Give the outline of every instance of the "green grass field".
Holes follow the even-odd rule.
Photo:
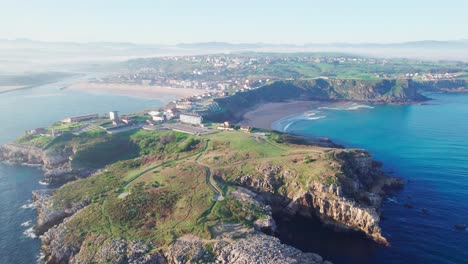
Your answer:
[[[53,201],[55,209],[63,209],[85,201],[91,202],[66,224],[70,231],[65,239],[86,243],[95,239],[106,241],[113,239],[143,240],[150,241],[158,248],[164,248],[177,238],[190,234],[209,240],[222,233],[216,227],[225,223],[233,224],[237,228],[252,228],[254,221],[266,217],[264,209],[235,199],[229,194],[237,188],[239,178],[249,174],[253,179],[265,177],[260,168],[264,166],[278,166],[278,173],[287,177],[278,181],[280,185],[274,187],[278,194],[300,191],[315,181],[330,183],[337,183],[336,177],[340,172],[340,165],[333,153],[327,153],[328,149],[284,143],[283,135],[272,132],[246,133],[235,131],[225,131],[198,137],[170,131],[147,131],[141,130],[122,133],[117,136],[71,136],[53,144],[51,148],[79,145],[78,152],[83,158],[93,152],[109,156],[110,164],[98,163],[106,167],[98,174],[65,184],[54,192]],[[132,143],[131,153],[134,157],[129,158],[104,145],[114,140]],[[85,250],[93,252],[99,249],[100,245],[92,244],[85,244]],[[220,194],[211,181],[214,176],[216,186],[221,190],[224,200],[215,200],[214,196]]]

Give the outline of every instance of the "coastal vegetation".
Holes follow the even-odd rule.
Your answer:
[[[299,208],[309,208],[307,212],[321,218],[325,222],[363,232],[380,243],[388,243],[380,234],[376,209],[380,205],[369,197],[383,194],[382,188],[392,181],[373,165],[368,154],[362,151],[340,149],[298,144],[283,134],[267,130],[257,130],[252,133],[233,130],[196,136],[168,130],[135,130],[114,134],[64,134],[48,144],[46,151],[70,155],[72,167],[100,169],[91,176],[72,181],[55,190],[46,203],[39,208],[40,212],[53,211],[58,212],[77,211],[57,228],[45,233],[43,244],[51,262],[56,260],[49,240],[50,232],[60,232],[59,244],[72,251],[79,250],[79,256],[89,260],[94,253],[103,251],[106,244],[116,240],[148,242],[154,250],[167,252],[178,241],[188,235],[201,239],[206,250],[213,246],[213,241],[219,241],[219,237],[232,236],[233,229],[243,238],[254,229],[263,231],[274,227],[271,210],[284,210],[284,206],[294,201]],[[351,208],[340,216],[328,215],[327,209],[317,209],[324,205],[322,199],[313,205],[298,197],[306,197],[310,193],[318,197],[327,197],[328,202]],[[355,223],[342,220],[348,214],[356,214],[365,219]],[[248,198],[253,195],[241,188],[247,188],[266,196],[259,200]],[[358,172],[363,165],[369,173],[365,175]],[[23,144],[33,144],[34,140],[30,142],[24,139]],[[98,238],[102,243],[89,243]],[[266,227],[261,223],[269,223]]]

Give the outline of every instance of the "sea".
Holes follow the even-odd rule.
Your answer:
[[[280,239],[305,251],[314,252],[335,263],[468,263],[468,230],[461,227],[468,225],[468,94],[440,93],[427,94],[432,100],[420,105],[370,105],[355,103],[339,103],[318,107],[306,112],[284,118],[273,123],[273,129],[301,135],[325,137],[347,147],[365,149],[371,152],[376,160],[383,162],[383,170],[388,174],[403,178],[406,182],[406,186],[383,203],[381,227],[384,235],[391,243],[391,247],[379,246],[359,235],[350,233],[337,233],[300,217],[290,221],[279,220]]]
[[[66,89],[69,84],[89,78],[89,76],[80,76],[50,84],[42,85],[29,89],[16,91],[0,94],[0,144],[11,142],[28,130],[40,127],[45,127],[65,118],[71,116],[95,113],[102,114],[115,110],[125,113],[130,113],[146,109],[150,109],[162,106],[164,102],[172,99],[167,97],[157,100],[145,98],[121,96],[103,93],[90,93]],[[0,264],[25,264],[38,263],[40,259],[40,241],[34,234],[32,230],[36,221],[36,212],[32,202],[31,192],[35,190],[52,188],[56,187],[39,184],[43,174],[38,167],[16,166],[0,163]]]

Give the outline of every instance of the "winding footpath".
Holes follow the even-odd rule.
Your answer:
[[[191,156],[185,157],[179,159],[167,161],[157,164],[146,169],[138,173],[128,180],[123,183],[121,187],[122,190],[125,190],[129,184],[133,182],[150,171],[162,166],[174,163],[186,159],[196,156],[195,161],[196,163],[204,168],[206,177],[206,182],[210,187],[216,194],[212,199],[216,201],[220,201],[224,200],[224,196],[221,194],[223,193],[220,187],[219,187],[214,179],[209,166],[200,162],[199,160],[202,155],[207,151],[209,144],[209,140],[206,140],[204,148],[202,151]],[[123,199],[126,196],[122,196]]]
[[[203,167],[205,170],[206,177],[206,181],[207,183],[210,187],[216,194],[212,199],[216,201],[220,201],[224,200],[224,196],[222,195],[222,191],[219,187],[214,179],[209,166],[200,162],[199,159],[206,151],[208,149],[209,141],[208,139],[205,144],[205,147],[203,151],[195,158],[195,162],[199,165]]]

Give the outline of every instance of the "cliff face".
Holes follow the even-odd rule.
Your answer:
[[[236,94],[225,98],[215,99],[224,111],[211,117],[214,120],[230,119],[239,120],[246,111],[258,104],[268,102],[279,102],[289,100],[338,100],[361,101],[373,103],[405,103],[423,101],[428,99],[418,93],[418,84],[410,80],[387,80],[377,81],[365,80],[316,79],[312,80],[302,80],[278,81],[272,84],[253,90]]]
[[[363,232],[370,238],[379,243],[388,245],[387,240],[383,237],[379,226],[380,218],[379,211],[383,198],[388,190],[402,185],[402,181],[385,175],[381,172],[379,163],[375,162],[369,154],[363,151],[349,152],[345,151],[333,154],[340,161],[342,173],[338,174],[335,182],[331,183],[316,181],[311,182],[304,186],[298,184],[295,174],[286,166],[276,165],[268,163],[258,166],[258,175],[241,175],[237,180],[241,185],[253,189],[262,194],[263,198],[277,210],[292,215],[298,214],[309,217],[316,216],[324,223],[340,230],[353,230]]]
[[[16,144],[6,144],[1,146],[0,147],[0,160],[2,160],[17,164],[21,164],[42,165],[44,172],[44,182],[49,183],[63,183],[92,174],[95,170],[84,168],[77,169],[72,167],[70,160],[70,157],[74,154],[71,152],[62,154],[54,153],[54,152],[28,146]]]
[[[463,91],[467,89],[468,89],[468,80],[436,80],[436,81],[414,82],[414,85],[418,90],[423,91],[433,92],[442,91],[449,91],[447,92],[454,91]]]
[[[54,209],[52,200],[51,198],[53,194],[52,190],[41,190],[39,191],[33,191],[33,198],[34,202],[37,212],[38,216],[37,223],[34,229],[36,234],[41,235],[55,225],[59,224],[67,217],[71,216],[84,207],[90,203],[90,200],[87,200],[81,203],[71,205],[67,208],[63,209]]]
[[[9,161],[13,163],[24,163],[38,165],[43,165],[47,169],[52,169],[64,164],[68,161],[68,156],[56,155],[51,152],[44,151],[38,148],[31,147],[17,144],[7,144],[0,146],[0,160],[4,160]]]

